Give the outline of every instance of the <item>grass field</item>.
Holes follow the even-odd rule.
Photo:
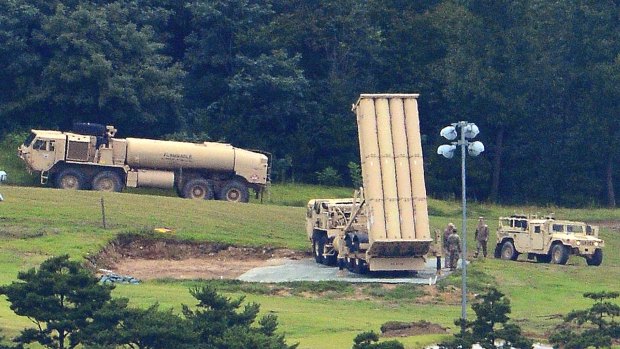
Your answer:
[[[300,250],[309,250],[304,231],[305,208],[301,207],[311,197],[346,196],[350,189],[287,185],[273,187],[267,204],[235,204],[213,201],[199,202],[164,196],[63,191],[54,189],[0,186],[5,201],[0,204],[0,283],[5,284],[14,280],[18,271],[36,266],[47,257],[67,252],[76,260],[95,253],[118,233],[147,231],[155,227],[171,227],[179,239],[221,242],[238,245],[284,247]],[[453,329],[453,320],[460,316],[460,302],[416,303],[415,296],[424,292],[417,286],[404,286],[387,298],[381,289],[371,289],[361,297],[356,297],[344,286],[325,293],[325,285],[304,283],[288,286],[301,291],[288,295],[264,292],[264,286],[259,284],[219,284],[221,291],[232,296],[246,295],[248,301],[260,302],[262,311],[278,314],[281,332],[286,333],[289,342],[300,342],[300,348],[350,348],[355,335],[362,331],[377,330],[384,323],[391,320],[408,321],[427,320]],[[581,296],[586,291],[619,290],[620,266],[618,232],[604,228],[601,233],[606,240],[605,259],[601,267],[588,267],[582,258],[571,258],[566,266],[531,263],[527,261],[507,262],[492,259],[473,261],[468,274],[472,292],[477,292],[485,285],[494,284],[510,298],[513,306],[512,318],[534,337],[543,337],[560,321],[556,315],[591,305]],[[182,281],[161,280],[146,282],[138,286],[118,286],[114,296],[129,297],[135,306],[146,306],[158,302],[163,306],[180,310],[180,304],[193,304],[188,289],[205,281]],[[469,246],[474,246],[472,234],[478,215],[485,215],[492,227],[498,216],[519,212],[555,212],[557,216],[578,220],[620,222],[620,211],[604,209],[573,210],[559,208],[505,207],[472,203],[469,208],[468,234]],[[432,228],[441,228],[451,220],[460,228],[460,206],[458,202],[428,200]],[[0,303],[0,327],[5,336],[12,337],[22,328],[30,325],[29,320],[14,316],[3,299]],[[417,348],[442,340],[440,335],[399,338],[409,348]],[[441,287],[461,286],[459,276],[454,275],[442,283]],[[101,219],[101,198],[104,199],[108,229],[103,229]]]

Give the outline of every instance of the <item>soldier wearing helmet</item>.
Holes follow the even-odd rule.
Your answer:
[[[488,257],[487,256],[487,245],[489,233],[488,229],[488,225],[485,224],[484,217],[480,216],[477,227],[475,233],[475,238],[477,245],[477,249],[474,257],[476,258],[480,255],[480,250],[482,250],[484,258]]]
[[[453,233],[451,232],[455,229],[455,225],[453,223],[449,223],[445,229],[444,228],[442,243],[445,259],[445,266],[443,267],[448,268],[449,266],[449,260],[448,241],[448,237]]]

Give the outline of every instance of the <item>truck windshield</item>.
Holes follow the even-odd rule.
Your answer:
[[[33,141],[35,139],[36,135],[35,133],[31,133],[26,139],[23,144],[25,147],[29,147]]]
[[[568,225],[566,226],[568,234],[569,233],[584,233],[584,227],[580,225]]]

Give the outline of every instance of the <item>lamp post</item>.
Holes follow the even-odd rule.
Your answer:
[[[461,146],[461,165],[462,187],[462,245],[462,310],[461,317],[463,321],[467,319],[466,314],[466,303],[467,287],[466,283],[467,269],[466,259],[467,255],[467,243],[466,210],[466,149],[471,156],[476,156],[484,151],[484,144],[478,141],[471,142],[467,139],[473,139],[478,135],[479,131],[478,127],[473,123],[465,121],[460,121],[443,128],[439,134],[450,141],[454,140],[458,137],[457,128],[460,130],[460,140],[452,142],[448,145],[442,145],[438,147],[437,153],[447,158],[452,158],[456,150],[457,146]]]

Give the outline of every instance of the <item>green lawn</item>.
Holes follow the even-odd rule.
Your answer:
[[[123,193],[74,192],[43,188],[16,187],[3,185],[0,189],[6,200],[0,203],[0,283],[5,284],[14,280],[18,271],[36,266],[47,257],[66,253],[77,259],[96,252],[119,233],[148,231],[155,227],[170,227],[178,239],[221,242],[238,245],[284,247],[300,250],[309,250],[304,231],[305,208],[301,207],[311,197],[350,196],[351,189],[287,185],[273,186],[271,196],[265,203],[236,204],[214,201],[199,202],[172,197]],[[379,297],[380,292],[371,292],[357,298],[351,295],[352,291],[338,288],[331,294],[312,292],[313,285],[292,285],[310,289],[295,295],[266,294],[250,291],[264,286],[222,287],[222,291],[231,296],[246,295],[248,301],[260,302],[263,313],[272,312],[279,316],[281,330],[291,342],[300,342],[300,348],[350,348],[356,333],[369,330],[379,331],[381,324],[392,320],[409,321],[426,320],[454,329],[453,320],[460,316],[460,303],[417,304],[411,297]],[[567,266],[538,264],[522,260],[511,262],[490,259],[473,262],[469,270],[471,290],[476,293],[481,285],[493,284],[510,297],[513,307],[512,318],[533,336],[544,337],[559,320],[555,315],[590,306],[581,294],[591,291],[617,291],[620,278],[620,258],[616,252],[620,247],[617,230],[601,229],[606,242],[605,257],[602,267],[588,267],[583,259],[571,257]],[[146,306],[158,301],[164,307],[180,311],[180,304],[194,304],[187,288],[201,284],[201,281],[149,281],[137,286],[123,285],[114,290],[115,296],[130,298],[133,305]],[[507,207],[470,203],[469,208],[468,239],[470,249],[474,248],[473,233],[478,215],[485,215],[490,226],[494,227],[497,217],[518,212],[555,212],[557,217],[589,221],[620,221],[620,210],[597,209],[581,210],[555,208]],[[429,200],[432,229],[441,229],[451,220],[461,230],[460,202]],[[14,316],[5,301],[0,300],[0,328],[5,336],[12,337],[22,328],[31,324],[28,320]],[[411,349],[439,341],[441,336],[433,335],[399,339]],[[108,229],[103,229],[101,222],[101,197],[105,203]],[[460,286],[460,278],[454,276],[443,282],[441,287]],[[422,289],[411,286],[411,294],[420,294]]]

